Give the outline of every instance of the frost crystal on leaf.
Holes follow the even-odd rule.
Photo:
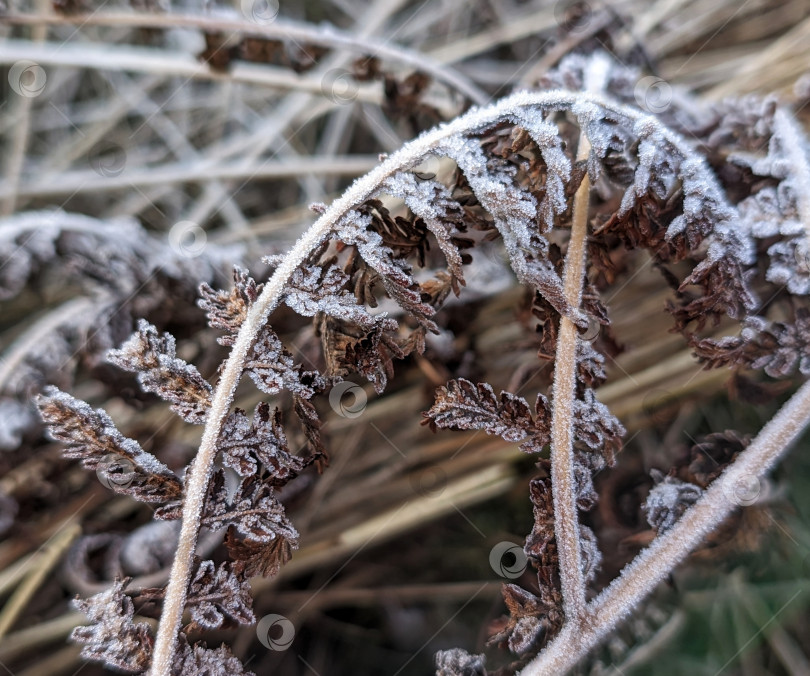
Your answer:
[[[85,468],[102,472],[107,486],[118,493],[127,494],[141,501],[153,503],[167,502],[178,499],[182,492],[182,483],[168,468],[151,454],[143,450],[137,442],[122,435],[115,426],[111,418],[101,409],[95,410],[84,402],[54,388],[47,388],[45,396],[38,397],[37,402],[44,421],[48,424],[53,438],[66,444],[63,454],[67,458],[80,459]]]
[[[234,470],[243,477],[253,476],[257,473],[259,463],[272,470],[276,480],[284,482],[298,475],[307,464],[306,460],[290,453],[287,438],[282,426],[280,409],[271,410],[267,403],[261,403],[256,406],[252,420],[240,409],[236,409],[226,420],[218,444],[218,448],[222,454],[223,463]]]
[[[583,575],[586,582],[592,582],[601,565],[602,557],[595,534],[588,526],[580,525],[579,529],[580,535],[581,557],[581,563]]]
[[[615,460],[615,454],[621,447],[623,436],[627,433],[619,421],[610,411],[607,407],[596,399],[595,392],[591,389],[585,389],[583,399],[574,401],[574,432],[576,440],[583,443],[590,450],[600,452],[611,466]]]
[[[775,378],[781,378],[789,376],[797,370],[804,375],[810,375],[810,310],[799,306],[795,311],[795,318],[793,323],[772,321],[756,316],[746,318],[739,336],[724,337],[719,339],[693,339],[691,343],[699,359],[710,368],[725,366],[744,366],[755,369],[763,369],[768,376]]]
[[[458,227],[463,227],[462,210],[460,204],[452,198],[451,194],[444,184],[431,180],[418,180],[414,174],[407,172],[401,172],[388,179],[383,185],[383,190],[393,196],[402,198],[413,214],[423,221],[428,230],[436,237],[439,246],[446,258],[449,271],[453,278],[455,291],[458,296],[459,290],[456,280],[463,286],[465,283],[462,268],[462,255],[452,238],[458,234]]]
[[[450,380],[446,386],[440,387],[436,395],[436,402],[424,415],[427,423],[433,428],[470,429],[481,429],[492,435],[498,435],[511,442],[521,441],[537,431],[529,406],[524,399],[504,391],[497,397],[491,386],[486,383],[475,384],[465,379]]]
[[[140,673],[146,670],[150,663],[153,640],[148,623],[133,623],[134,607],[132,601],[124,592],[129,579],[122,581],[116,580],[111,588],[86,600],[77,599],[73,601],[74,606],[88,617],[92,624],[75,628],[70,636],[72,640],[82,645],[81,656],[86,659],[105,663],[127,673]]]
[[[555,217],[569,209],[565,189],[571,178],[571,162],[563,150],[564,142],[557,127],[544,119],[542,111],[534,109],[524,108],[515,111],[511,118],[516,124],[526,130],[539,149],[547,171],[545,179],[545,193],[538,207],[538,213],[545,231],[553,227]]]
[[[668,476],[664,478],[657,470],[652,476],[657,482],[651,490],[643,506],[647,520],[651,527],[655,529],[659,535],[665,532],[673,526],[687,509],[699,499],[703,492],[699,486],[681,481],[673,477]]]
[[[252,602],[249,583],[243,575],[234,573],[229,563],[223,563],[216,567],[213,561],[205,560],[200,563],[190,585],[187,603],[190,608],[191,617],[198,626],[208,629],[221,628],[228,620],[243,624],[251,624],[256,621],[252,609]]]
[[[241,662],[232,653],[230,649],[225,644],[215,649],[209,649],[198,644],[192,646],[184,642],[173,667],[172,676],[256,676],[254,672],[246,671]]]
[[[284,296],[285,303],[300,315],[312,317],[319,313],[351,321],[366,330],[371,330],[380,318],[371,315],[364,306],[359,304],[354,295],[344,288],[350,277],[336,264],[325,266],[310,266],[306,268],[299,268],[293,273]]]
[[[243,480],[232,498],[228,499],[225,487],[224,473],[220,471],[214,477],[210,485],[203,521],[207,527],[216,530],[233,524],[238,532],[255,542],[269,542],[281,536],[293,545],[297,545],[298,533],[288,519],[283,505],[278,501],[271,486],[252,477]]]
[[[748,169],[757,176],[770,177],[779,182],[776,188],[765,186],[740,203],[740,210],[751,233],[760,238],[782,237],[767,249],[772,262],[766,276],[769,282],[786,286],[790,294],[810,295],[810,145],[788,112],[776,108],[771,116],[763,117],[763,122],[768,123],[770,136],[767,155],[763,157],[748,153],[735,153],[729,160]]]
[[[173,403],[170,408],[189,423],[203,424],[211,403],[212,388],[195,367],[176,357],[175,352],[175,339],[170,333],[164,333],[161,337],[155,327],[144,320],[139,320],[138,331],[119,349],[108,352],[108,360],[124,370],[137,373],[139,382],[145,391],[157,393],[161,398]]]
[[[537,226],[537,202],[531,194],[519,188],[505,169],[492,167],[476,139],[461,137],[452,137],[444,142],[437,152],[448,156],[456,162],[482,206],[491,214],[502,237],[513,269],[521,282],[537,289],[562,314],[569,315],[573,313],[566,300],[562,288],[562,282],[553,267],[546,259],[548,244]]]
[[[470,654],[463,650],[455,648],[443,651],[438,651],[435,656],[436,676],[487,676],[487,672],[485,666],[485,657],[483,654],[477,655]]]
[[[278,336],[269,326],[264,326],[245,363],[245,370],[259,389],[268,394],[276,394],[283,390],[287,390],[308,399],[325,386],[325,380],[315,371],[303,371],[301,364],[296,364],[292,355],[284,346]]]

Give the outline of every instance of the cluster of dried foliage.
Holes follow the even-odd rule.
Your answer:
[[[157,650],[147,625],[135,623],[125,581],[78,605],[96,624],[73,633],[89,656],[130,672],[193,674],[223,660],[235,664],[224,648],[212,651],[187,641],[188,632],[254,621],[248,577],[275,574],[296,546],[297,535],[275,493],[312,463],[322,468],[327,460],[312,399],[354,372],[384,390],[393,359],[424,350],[426,332],[437,331],[433,318],[451,293],[459,294],[477,242],[500,237],[520,282],[534,290],[541,358],[555,360],[554,397],[538,393],[533,409],[523,397],[462,379],[448,382],[425,415],[433,428],[482,429],[537,455],[551,444],[551,459],[541,459],[530,490],[536,519],[524,551],[538,572],[540,596],[508,584],[503,592],[512,619],[494,638],[526,661],[582,612],[585,589],[598,569],[601,555],[593,531],[577,522],[574,542],[560,524],[566,499],[585,511],[597,504],[591,474],[613,464],[625,430],[593,391],[605,380],[603,345],[573,336],[573,359],[562,359],[565,318],[581,332],[594,320],[609,328],[609,312],[599,299],[627,250],[645,248],[677,292],[669,309],[677,327],[708,366],[730,365],[764,369],[775,378],[808,371],[806,332],[810,248],[804,222],[810,222],[807,144],[788,114],[772,101],[752,101],[713,110],[698,120],[677,112],[663,122],[628,106],[635,75],[598,56],[569,58],[548,79],[549,92],[519,94],[466,116],[407,145],[330,207],[315,206],[324,214],[288,256],[266,261],[277,270],[264,286],[237,268],[230,292],[202,285],[200,305],[232,351],[214,389],[194,366],[177,357],[174,338],[144,321],[122,348],[108,352],[109,362],[137,374],[142,389],[164,398],[185,422],[206,425],[202,449],[181,478],[136,442],[121,435],[108,415],[56,389],[47,392],[38,405],[55,438],[67,444],[66,454],[94,470],[104,463],[115,490],[156,506],[155,519],[183,519],[181,542],[167,591],[147,590],[149,598],[166,598]],[[323,371],[303,369],[273,330],[267,316],[280,302],[315,322],[323,347]],[[292,397],[295,416],[307,443],[302,454],[291,452],[280,409],[260,402],[251,418],[242,409],[228,410],[237,382],[246,374],[265,395]],[[658,484],[648,502],[649,520],[663,534],[700,495],[700,487],[668,479]],[[226,529],[227,560],[219,564],[194,557],[199,528]],[[412,171],[432,157],[448,158],[455,166],[447,183]],[[737,319],[742,328],[728,339],[701,338],[700,330],[723,317]],[[417,282],[413,266],[427,267],[432,242],[446,262],[432,277]],[[583,294],[579,271],[574,295],[566,294],[567,270],[581,266],[585,259],[588,286]],[[456,652],[439,657],[442,673],[466,673]],[[580,208],[588,226],[586,259],[574,228]],[[402,315],[373,311],[381,294],[395,303]],[[766,138],[768,155],[753,158],[745,151]],[[557,388],[568,370],[576,376],[571,393]],[[227,468],[240,477],[235,489],[226,490]],[[184,609],[191,611],[192,624],[178,631]],[[700,140],[700,152],[682,139],[685,132]],[[586,152],[571,156],[577,142]],[[572,197],[585,194],[584,207]]]
[[[760,395],[776,385],[748,382],[756,370],[782,380],[810,375],[810,147],[793,116],[777,99],[752,96],[703,107],[684,95],[655,115],[637,107],[638,72],[601,53],[587,50],[565,58],[540,78],[536,88],[469,111],[401,146],[330,204],[312,204],[319,218],[287,253],[264,257],[265,283],[235,265],[231,289],[214,289],[216,272],[244,255],[238,247],[210,248],[191,258],[164,246],[132,219],[100,220],[62,213],[30,212],[6,218],[0,231],[2,298],[13,298],[55,258],[74,261],[74,280],[93,286],[92,299],[65,303],[49,344],[35,351],[19,348],[0,374],[16,392],[53,380],[48,374],[79,351],[99,379],[114,388],[134,373],[141,392],[129,385],[125,396],[135,405],[150,393],[166,401],[179,419],[202,428],[200,448],[192,458],[160,457],[118,430],[113,416],[69,394],[74,379],[66,372],[36,398],[39,413],[66,458],[79,460],[116,493],[152,506],[154,519],[130,545],[155,553],[171,533],[180,540],[161,557],[173,560],[167,586],[132,586],[128,576],[74,604],[91,622],[72,631],[84,657],[128,673],[161,676],[249,673],[227,646],[208,648],[205,633],[256,622],[249,579],[276,575],[299,547],[299,535],[281,499],[330,464],[318,403],[349,377],[367,381],[380,394],[394,376],[395,361],[420,356],[440,329],[438,313],[464,292],[470,267],[496,247],[502,247],[513,273],[529,293],[533,351],[549,367],[533,384],[533,399],[460,376],[439,387],[422,423],[434,430],[480,430],[519,446],[536,464],[529,491],[534,521],[523,550],[537,577],[535,589],[504,583],[502,593],[509,614],[488,637],[508,655],[496,673],[563,673],[591,650],[708,534],[736,508],[733,492],[741,479],[762,477],[810,418],[810,395],[805,384],[754,441],[721,432],[702,443],[716,463],[658,474],[643,509],[656,540],[599,595],[593,586],[602,558],[598,537],[580,518],[599,502],[593,476],[617,463],[626,428],[597,395],[607,378],[606,361],[623,349],[604,299],[642,250],[673,291],[666,307],[674,329],[706,368],[731,368]],[[357,80],[382,80],[391,106],[431,119],[442,115],[421,99],[429,80],[420,76],[397,82],[368,57],[354,64]],[[283,52],[278,41],[256,46],[249,38],[224,50],[215,33],[206,33],[208,62],[225,70],[234,56],[280,62],[305,72],[320,54]],[[154,326],[180,324],[176,312],[204,314],[228,353],[223,362],[212,339],[193,365],[173,334]],[[37,432],[37,421],[25,403],[9,396],[1,400],[0,445],[13,448]],[[448,676],[489,674],[483,657],[455,649],[436,654],[437,673]],[[311,326],[305,367],[274,322],[282,314],[284,325]],[[235,406],[233,398],[246,375],[260,394],[252,413]],[[161,611],[156,627],[135,618],[135,602]],[[98,542],[85,541],[79,557],[87,561]],[[81,12],[77,2],[60,11]]]

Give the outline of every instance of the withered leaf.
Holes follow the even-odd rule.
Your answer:
[[[703,490],[697,485],[682,481],[671,476],[664,477],[661,472],[654,469],[651,473],[656,482],[647,497],[642,507],[648,523],[659,535],[670,529],[690,506],[694,504],[701,497]]]
[[[800,307],[795,309],[795,320],[791,322],[770,321],[764,318],[755,316],[747,318],[739,336],[716,339],[698,339],[690,336],[690,343],[699,359],[709,368],[715,368],[723,366],[743,365],[753,369],[763,369],[766,374],[774,378],[785,378],[797,370],[803,375],[810,375],[810,310]]]
[[[436,676],[487,676],[487,671],[485,667],[485,656],[482,654],[470,654],[461,649],[453,648],[453,649],[437,651],[434,659],[436,668]]]
[[[146,392],[154,392],[167,401],[172,402],[171,409],[188,422],[198,424],[204,423],[211,401],[212,388],[195,367],[176,357],[174,337],[168,333],[160,335],[155,327],[144,320],[139,320],[137,332],[119,349],[109,351],[107,357],[110,362],[127,371],[138,373],[138,381]]]
[[[246,317],[250,306],[255,302],[262,290],[264,284],[258,284],[249,276],[247,271],[234,265],[233,273],[234,285],[231,291],[217,291],[204,282],[199,288],[200,298],[197,302],[198,306],[205,311],[211,327],[225,331],[226,335],[222,336],[217,339],[220,344],[228,346],[233,345],[235,337]]]
[[[435,331],[437,327],[431,318],[435,313],[433,308],[423,302],[418,284],[413,277],[410,265],[396,254],[385,242],[382,235],[374,229],[375,218],[367,211],[350,210],[339,223],[336,234],[339,240],[348,245],[355,246],[364,263],[375,271],[389,296],[428,330]]]
[[[84,659],[101,662],[114,667],[125,673],[141,673],[149,667],[154,641],[149,624],[133,622],[134,604],[124,591],[131,578],[127,578],[122,581],[117,579],[110,588],[85,600],[77,599],[73,601],[74,607],[87,616],[92,624],[76,627],[71,634],[71,640],[82,644],[81,655]]]
[[[690,452],[691,460],[688,468],[691,480],[704,488],[710,484],[750,443],[751,437],[747,435],[741,435],[733,430],[708,434],[692,447]]]
[[[329,458],[327,450],[323,443],[320,430],[322,424],[318,415],[317,411],[311,402],[301,397],[294,397],[294,410],[304,429],[305,436],[308,442],[310,453],[309,461],[314,463],[320,473],[328,463]]]
[[[397,197],[401,197],[412,213],[420,219],[428,230],[436,237],[439,247],[445,256],[452,281],[452,288],[456,295],[460,293],[459,285],[465,285],[462,267],[463,262],[462,255],[454,239],[465,230],[461,205],[453,199],[450,192],[444,184],[430,179],[420,180],[413,172],[399,172],[384,183],[384,190]]]
[[[594,348],[592,342],[580,340],[577,344],[577,377],[580,382],[590,388],[597,386],[603,383],[606,378],[605,365],[605,359],[603,355]]]
[[[621,449],[623,437],[626,431],[620,422],[610,411],[607,407],[596,399],[595,392],[591,389],[586,389],[582,398],[574,401],[574,432],[575,440],[582,443],[591,450],[601,453],[609,465],[613,465],[615,461],[615,454]]]
[[[172,676],[256,676],[254,672],[246,671],[238,658],[234,657],[229,647],[224,644],[215,649],[210,649],[198,644],[191,646],[184,640],[176,656],[172,671]]]
[[[86,403],[52,387],[46,389],[45,394],[37,398],[37,404],[53,438],[66,444],[63,454],[66,458],[81,460],[86,469],[97,471],[104,484],[117,493],[125,494],[144,502],[154,503],[173,502],[182,495],[182,483],[171,470],[149,453],[143,450],[137,442],[122,435],[108,415],[101,409],[95,410]]]
[[[237,408],[228,417],[223,426],[218,443],[218,449],[222,454],[223,463],[234,470],[243,477],[256,475],[260,463],[272,472],[274,478],[281,485],[299,474],[308,464],[307,460],[290,453],[287,438],[282,425],[280,409],[271,410],[269,405],[263,402],[256,406],[252,420],[242,410]]]
[[[243,573],[245,577],[263,576],[268,577],[276,575],[282,566],[291,558],[293,550],[297,548],[297,542],[287,540],[280,536],[267,543],[257,542],[247,539],[239,539],[234,528],[230,526],[225,537],[225,545],[231,558],[234,562],[234,569]]]
[[[211,629],[220,628],[230,621],[242,624],[251,624],[256,621],[252,608],[252,600],[249,583],[243,574],[235,570],[228,561],[217,566],[208,559],[200,562],[190,584],[186,603],[189,608],[193,621],[202,628]]]
[[[393,373],[392,359],[405,357],[406,349],[400,346],[392,334],[398,327],[396,320],[378,316],[370,329],[366,329],[350,321],[322,314],[317,323],[323,347],[327,367],[326,372],[329,377],[334,379],[343,378],[353,372],[359,373],[375,384],[375,391],[382,392]]]
[[[553,499],[549,477],[532,479],[529,486],[530,490],[530,496],[533,506],[534,521],[532,531],[527,537],[524,547],[524,551],[529,560],[534,562],[538,569],[546,568],[555,569],[558,563],[554,526]],[[550,471],[550,461],[544,460],[538,464],[547,468],[547,472]]]
[[[602,561],[602,556],[595,533],[587,525],[579,524],[579,534],[581,557],[581,566],[584,579],[586,583],[592,582],[596,576]]]
[[[269,542],[277,537],[281,537],[291,542],[297,542],[298,533],[287,517],[284,507],[276,498],[273,488],[255,477],[249,477],[243,480],[232,498],[228,499],[223,472],[219,471],[214,476],[210,485],[203,517],[203,524],[215,530],[231,525],[244,536],[256,542]]]
[[[435,402],[431,409],[423,414],[426,419],[422,424],[428,424],[433,428],[447,428],[459,430],[479,429],[484,430],[489,434],[502,436],[505,440],[513,442],[521,441],[534,431],[534,422],[528,405],[524,399],[504,391],[497,397],[489,383],[475,383],[462,379],[452,380],[437,390]]]
[[[488,640],[490,644],[506,640],[510,650],[517,654],[524,654],[537,645],[545,633],[551,626],[548,616],[549,611],[555,612],[555,609],[547,608],[543,600],[526,590],[514,584],[503,584],[502,589],[502,594],[509,613],[509,618],[507,626]]]
[[[386,322],[378,322],[373,329],[360,339],[347,344],[344,357],[347,363],[353,364],[356,371],[374,383],[376,393],[382,393],[387,385],[388,378],[393,377],[393,357],[402,358],[405,354],[396,341],[387,332],[393,327]],[[395,322],[392,322],[394,328],[396,328]]]

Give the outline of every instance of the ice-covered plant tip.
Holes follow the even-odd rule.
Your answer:
[[[745,99],[693,114],[674,106],[658,118],[634,106],[633,75],[602,58],[571,57],[547,78],[548,90],[517,93],[429,131],[386,158],[331,205],[312,205],[321,216],[285,256],[269,260],[275,271],[264,285],[237,270],[232,291],[216,291],[203,284],[200,304],[230,352],[213,387],[175,353],[175,340],[143,321],[130,341],[109,355],[113,363],[136,374],[143,389],[163,397],[186,422],[204,426],[200,448],[182,478],[117,430],[107,414],[56,390],[39,400],[53,436],[67,443],[69,456],[118,476],[113,489],[156,506],[155,517],[183,522],[168,586],[150,597],[163,599],[158,630],[133,622],[133,604],[125,583],[77,605],[93,622],[73,633],[87,656],[128,672],[154,675],[246,672],[225,646],[213,650],[187,639],[190,630],[210,630],[228,623],[254,623],[248,577],[275,574],[297,546],[297,534],[275,492],[313,463],[321,470],[327,461],[314,400],[350,374],[361,374],[381,393],[391,374],[391,359],[422,351],[442,303],[465,286],[465,270],[483,248],[499,237],[518,281],[533,291],[541,358],[553,364],[553,387],[532,400],[459,378],[440,388],[424,422],[435,428],[486,430],[536,456],[540,473],[530,482],[535,524],[525,543],[525,555],[537,571],[539,595],[510,583],[502,590],[512,618],[493,639],[520,657],[512,666],[527,674],[563,674],[602,640],[673,568],[736,508],[739,483],[764,475],[810,419],[810,384],[803,384],[777,415],[722,473],[704,487],[661,479],[645,506],[658,537],[598,595],[588,588],[600,563],[599,542],[578,516],[597,502],[592,474],[615,463],[625,429],[595,393],[605,379],[604,343],[583,340],[582,333],[594,322],[609,336],[610,314],[600,298],[628,251],[642,249],[674,288],[668,308],[679,331],[706,367],[763,369],[771,378],[810,374],[810,266],[810,173],[807,144],[789,113],[770,100]],[[281,304],[313,320],[323,345],[323,372],[305,370],[282,343],[268,319]],[[291,398],[298,423],[292,427],[271,404],[259,403],[252,415],[231,406],[236,388],[246,374],[266,396]],[[435,656],[440,674],[486,674],[483,657],[452,649]],[[194,557],[202,529],[224,529],[228,559],[219,565]],[[736,329],[717,339],[706,331],[721,319]],[[291,434],[307,441],[303,453],[292,453]],[[225,490],[228,473],[240,477],[236,490]]]

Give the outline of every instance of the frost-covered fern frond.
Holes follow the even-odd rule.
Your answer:
[[[275,272],[261,285],[237,269],[232,291],[202,285],[200,305],[230,351],[213,385],[177,354],[175,340],[146,323],[109,359],[137,376],[143,388],[164,398],[185,421],[204,425],[201,445],[182,480],[182,505],[164,504],[160,517],[181,519],[180,535],[151,656],[150,676],[170,676],[181,663],[186,674],[202,646],[190,646],[181,618],[188,608],[196,630],[254,621],[246,586],[249,575],[276,573],[297,546],[297,533],[274,492],[312,465],[322,470],[328,460],[315,401],[353,372],[383,390],[393,373],[392,360],[424,350],[426,334],[438,331],[437,314],[450,295],[464,293],[466,265],[478,255],[480,242],[500,239],[517,280],[533,292],[533,313],[544,322],[540,359],[554,359],[553,396],[538,392],[531,400],[459,377],[440,389],[425,419],[433,428],[477,429],[516,443],[536,457],[550,445],[550,460],[538,459],[539,474],[530,485],[535,522],[524,551],[537,571],[539,595],[513,584],[503,590],[512,617],[493,639],[519,654],[528,674],[561,673],[603,638],[734,507],[723,495],[743,472],[762,474],[807,421],[810,395],[807,385],[740,458],[677,518],[661,488],[649,501],[661,534],[615,582],[592,601],[586,601],[601,558],[596,536],[578,517],[597,503],[592,474],[614,464],[626,429],[598,397],[598,388],[605,379],[605,342],[582,340],[590,322],[609,327],[610,314],[591,278],[610,271],[610,256],[641,248],[675,288],[674,323],[697,345],[706,322],[739,320],[745,331],[756,331],[757,289],[776,277],[757,268],[761,233],[751,224],[750,205],[720,182],[696,146],[654,116],[606,95],[615,67],[598,55],[581,64],[582,90],[521,91],[422,134],[388,157],[330,205],[312,205],[320,217],[285,256],[268,259]],[[145,480],[166,473],[115,432],[111,420],[62,394],[52,394],[39,404],[55,430],[86,463],[103,449],[125,456]],[[324,352],[316,369],[303,365],[272,328],[272,313],[282,304],[313,321]],[[751,164],[751,171],[772,172],[789,198],[802,184],[800,156],[782,145],[796,132],[785,112],[774,114],[772,157],[767,167]],[[264,395],[289,401],[290,417],[263,401],[250,417],[233,406],[234,393],[246,375]],[[200,528],[225,528],[229,560],[221,564],[195,558]],[[440,673],[485,670],[482,659],[451,651],[436,659]],[[240,475],[238,490],[226,496],[220,463]],[[776,232],[789,239],[797,236],[780,211]],[[803,302],[797,286],[784,291],[790,301]],[[297,453],[288,441],[293,434],[306,441]],[[428,163],[444,168],[434,174],[420,170]],[[795,213],[805,208],[797,195]]]

